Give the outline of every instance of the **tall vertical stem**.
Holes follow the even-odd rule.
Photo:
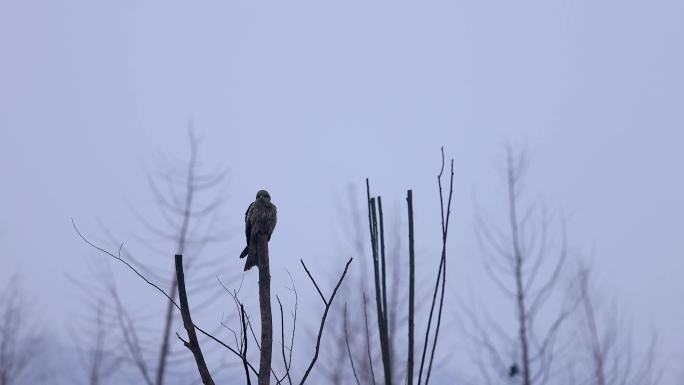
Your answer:
[[[527,327],[528,316],[525,301],[525,291],[523,283],[523,257],[520,245],[520,240],[517,216],[516,178],[511,150],[509,148],[507,162],[507,178],[509,205],[509,215],[511,230],[512,245],[514,255],[516,290],[516,300],[518,320],[520,345],[521,343],[523,385],[531,385],[531,383],[528,332]]]
[[[257,248],[259,275],[259,297],[261,317],[261,349],[258,385],[269,385],[270,381],[272,350],[272,317],[270,295],[270,276],[269,263],[268,238],[266,234],[258,233],[255,240]]]
[[[381,288],[383,308],[383,317],[384,329],[386,332],[388,356],[388,360],[391,364],[391,350],[389,338],[389,327],[388,316],[387,295],[386,272],[385,242],[384,233],[384,218],[382,206],[382,199],[378,195],[377,199],[379,215],[379,222],[380,230],[379,234],[380,240],[380,251],[381,273]]]
[[[415,315],[415,263],[414,240],[413,206],[412,197],[412,190],[408,190],[407,193],[408,215],[409,237],[409,298],[408,321],[408,349],[407,372],[407,385],[413,385],[414,355],[414,334],[415,323],[414,319]]]
[[[378,328],[385,380],[385,385],[392,385],[391,364],[389,354],[388,335],[385,320],[385,313],[386,309],[383,308],[382,293],[378,249],[378,227],[377,208],[375,202],[375,198],[370,198],[370,191],[368,179],[366,181],[368,202],[370,230],[373,260],[374,274]]]

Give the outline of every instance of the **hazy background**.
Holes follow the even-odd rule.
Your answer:
[[[297,269],[297,258],[303,258],[319,271],[337,271],[341,266],[335,232],[340,220],[339,200],[346,201],[349,184],[356,184],[361,195],[364,178],[370,176],[375,193],[382,193],[403,219],[405,188],[413,188],[416,196],[418,248],[433,257],[437,249],[438,210],[435,178],[442,144],[456,162],[454,225],[451,239],[450,292],[476,291],[483,276],[472,233],[474,201],[487,208],[501,202],[502,143],[507,140],[528,149],[532,162],[527,188],[533,195],[542,194],[553,208],[561,208],[569,218],[569,238],[576,251],[592,257],[602,283],[634,320],[635,330],[657,330],[661,344],[660,353],[669,369],[664,384],[682,383],[684,355],[684,238],[681,231],[684,214],[684,70],[684,3],[680,1],[593,1],[313,2],[227,2],[112,1],[0,1],[0,244],[2,248],[0,286],[4,288],[11,275],[18,271],[30,298],[55,339],[67,342],[67,319],[81,306],[66,276],[86,276],[85,260],[98,257],[76,237],[69,220],[72,216],[86,233],[100,236],[99,220],[121,241],[129,241],[134,230],[129,205],[152,217],[154,210],[145,178],[145,168],[160,153],[186,158],[188,121],[205,137],[200,147],[205,163],[229,166],[228,202],[222,210],[232,240],[226,244],[226,258],[236,258],[244,243],[241,232],[244,210],[259,188],[268,188],[280,213],[272,243],[272,269]],[[140,284],[117,266],[113,267],[124,286]],[[238,259],[227,262],[231,269],[241,270]],[[256,273],[246,276],[246,284],[256,282]]]

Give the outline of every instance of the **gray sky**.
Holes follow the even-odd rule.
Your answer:
[[[130,237],[128,204],[152,212],[143,168],[160,152],[186,156],[186,130],[190,117],[205,139],[201,146],[206,163],[230,166],[229,201],[223,212],[235,234],[226,253],[237,255],[241,248],[240,228],[244,209],[258,188],[267,187],[280,211],[272,247],[283,255],[282,265],[293,269],[299,256],[321,269],[336,270],[329,262],[337,216],[336,199],[345,199],[348,184],[371,178],[375,192],[385,194],[402,215],[405,188],[413,188],[421,214],[419,247],[434,252],[427,235],[438,227],[435,180],[441,144],[456,158],[455,222],[450,245],[453,255],[455,291],[477,282],[472,225],[473,201],[493,206],[500,196],[498,168],[505,139],[528,147],[532,161],[528,189],[568,215],[570,242],[586,254],[592,254],[603,283],[641,327],[657,329],[670,364],[683,361],[684,237],[680,236],[684,214],[684,133],[684,3],[680,1],[581,1],[325,2],[228,2],[110,1],[28,1],[0,3],[0,202],[0,243],[3,248],[1,285],[19,269],[31,295],[56,326],[62,325],[71,306],[78,306],[64,274],[84,275],[83,259],[91,252],[75,237],[68,218],[74,217],[86,232],[98,235],[97,220],[104,222],[122,241]]]

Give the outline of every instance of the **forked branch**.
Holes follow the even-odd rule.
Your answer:
[[[346,275],[353,258],[350,258],[346,264],[344,270],[339,279],[331,295],[327,300],[323,299],[325,303],[325,307],[323,315],[321,319],[319,330],[318,332],[314,355],[306,370],[304,375],[298,385],[303,385],[308,377],[319,356],[320,346],[323,332],[328,313],[339,288],[341,285]],[[319,287],[313,278],[309,273],[309,277],[314,285],[314,286]],[[308,270],[302,259],[300,261],[305,270]]]

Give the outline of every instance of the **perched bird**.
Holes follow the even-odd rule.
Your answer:
[[[514,377],[519,374],[519,369],[517,365],[518,364],[512,364],[509,369],[509,373],[508,374],[510,378]]]
[[[258,190],[255,201],[250,204],[245,214],[245,231],[247,244],[239,258],[247,257],[244,269],[245,272],[254,266],[258,266],[258,255],[253,255],[257,252],[250,252],[250,243],[253,237],[256,239],[256,235],[261,234],[266,234],[269,241],[276,224],[277,218],[277,210],[275,205],[271,201],[270,194],[265,190]]]

